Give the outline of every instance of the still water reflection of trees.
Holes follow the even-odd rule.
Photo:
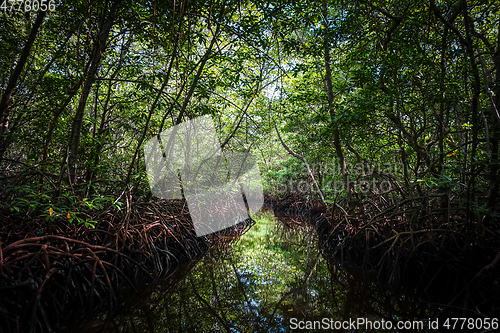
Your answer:
[[[163,280],[147,295],[115,316],[102,321],[96,319],[86,327],[88,331],[122,332],[291,332],[291,319],[304,320],[320,320],[327,318],[338,320],[348,320],[363,317],[372,320],[408,320],[429,318],[434,312],[433,307],[421,300],[410,292],[400,293],[373,283],[364,282],[361,272],[339,270],[335,265],[324,259],[319,249],[315,229],[310,226],[293,226],[285,221],[279,221],[269,213],[262,213],[256,219],[257,223],[238,241],[230,246],[213,248],[202,260],[191,268]]]

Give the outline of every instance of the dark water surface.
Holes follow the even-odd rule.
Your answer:
[[[422,323],[406,323],[406,325],[424,324],[424,331],[428,331],[429,320],[439,309],[434,305],[421,300],[416,292],[399,292],[379,285],[375,282],[365,282],[362,272],[340,270],[320,255],[315,229],[311,226],[290,227],[290,220],[278,220],[270,212],[264,212],[255,217],[257,223],[235,243],[223,248],[214,248],[190,268],[163,280],[144,296],[112,317],[102,320],[94,320],[84,326],[86,332],[290,332],[294,331],[385,332],[404,331],[396,329],[397,322],[405,320],[418,321]],[[352,325],[360,320],[370,321],[372,328]],[[409,331],[422,331],[415,327]]]

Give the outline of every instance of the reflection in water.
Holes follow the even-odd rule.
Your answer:
[[[360,318],[368,318],[372,321],[383,319],[387,321],[425,319],[432,316],[436,310],[413,295],[397,293],[374,283],[365,283],[360,273],[342,271],[324,259],[320,253],[314,228],[284,221],[279,221],[266,211],[255,218],[257,222],[235,245],[224,248],[214,248],[192,269],[185,270],[163,280],[145,297],[113,317],[105,320],[95,320],[87,325],[84,331],[123,332],[291,332],[294,320],[346,320]]]

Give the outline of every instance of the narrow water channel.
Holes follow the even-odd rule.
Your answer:
[[[278,220],[271,212],[262,212],[254,218],[257,223],[237,241],[226,247],[215,247],[191,268],[163,280],[150,293],[108,320],[95,320],[85,325],[88,332],[288,332],[296,331],[385,332],[397,332],[396,326],[398,321],[421,321],[428,325],[428,318],[435,313],[436,308],[408,292],[402,293],[366,280],[361,272],[347,272],[339,269],[320,254],[315,228],[303,223],[292,228],[289,220]],[[369,321],[372,326],[353,326],[346,323],[358,322]]]

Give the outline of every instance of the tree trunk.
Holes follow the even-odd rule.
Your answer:
[[[50,123],[47,131],[47,135],[45,139],[43,150],[42,163],[43,164],[47,162],[49,147],[52,140],[52,136],[59,120],[60,116],[64,110],[71,101],[78,91],[82,83],[82,80],[80,80],[70,89],[69,94],[62,104],[58,107],[56,111],[54,112],[52,121]]]
[[[42,24],[46,14],[46,11],[39,11],[36,18],[20,57],[10,77],[5,90],[0,101],[0,160],[1,160],[6,150],[9,143],[6,137],[8,133],[9,113],[10,105],[13,91],[21,74],[23,69],[25,66],[32,47],[37,35],[39,29]]]
[[[491,138],[490,142],[491,142],[490,183],[487,201],[487,208],[491,209],[495,211],[496,202],[498,197],[499,185],[499,171],[500,167],[499,162],[499,142],[500,130],[496,124],[498,124],[494,122]],[[494,68],[496,72],[495,99],[495,104],[494,108],[497,109],[500,105],[500,22],[499,24],[497,35],[497,49],[494,58]],[[496,114],[492,116],[496,117]]]
[[[87,77],[83,85],[82,92],[74,119],[73,120],[72,129],[70,137],[68,163],[70,181],[74,184],[76,177],[78,154],[81,132],[86,104],[91,88],[95,80],[95,76],[99,68],[101,59],[106,47],[107,40],[116,15],[116,11],[120,1],[115,1],[112,6],[102,26],[94,43],[92,61]]]
[[[474,94],[472,104],[473,139],[471,157],[474,159],[478,143],[478,111],[481,85],[479,71],[473,46],[472,33],[474,30],[473,22],[469,15],[466,1],[462,0],[462,7],[463,11],[467,43],[465,46],[468,53],[474,79],[473,86]],[[498,190],[498,182],[497,178],[498,168],[498,128],[497,121],[492,121],[491,124],[492,129],[491,131],[490,142],[491,146],[490,148],[491,154],[489,158],[490,178],[490,185],[488,190],[486,207],[494,210],[496,198]],[[471,159],[471,166],[474,168]],[[497,71],[497,79],[499,79]],[[488,84],[486,81],[484,84]],[[497,88],[497,93],[499,92]]]
[[[335,151],[340,167],[348,201],[351,201],[351,192],[349,188],[349,176],[340,140],[340,137],[338,127],[335,121],[334,98],[333,89],[331,69],[330,64],[331,62],[330,57],[329,30],[327,19],[327,5],[325,0],[323,0],[323,23],[325,28],[324,47],[325,74],[326,86],[326,90],[328,98],[328,102],[330,118],[333,130]]]
[[[94,125],[93,141],[97,143],[90,160],[94,162],[89,163],[86,173],[86,182],[91,181],[95,175],[97,169],[100,162],[101,152],[104,147],[101,136],[106,130],[108,113],[109,114],[113,108],[113,106],[109,106],[113,90],[113,83],[123,67],[124,62],[124,58],[129,49],[133,39],[132,33],[125,44],[121,49],[120,54],[120,58],[115,71],[111,75],[108,83],[106,96],[103,107],[99,128],[96,133],[96,125]],[[98,93],[96,90],[96,99],[94,105],[94,117],[97,121],[97,105]]]

